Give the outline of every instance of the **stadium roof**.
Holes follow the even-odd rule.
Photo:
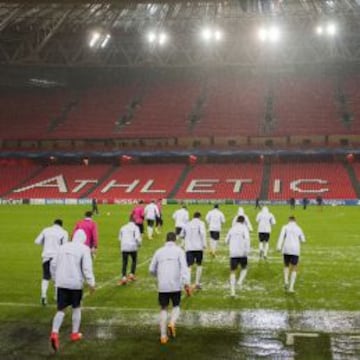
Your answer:
[[[166,67],[181,66],[223,65],[248,67],[261,66],[286,66],[300,64],[332,64],[336,63],[355,64],[360,63],[360,34],[358,30],[360,19],[360,0],[240,0],[218,1],[186,1],[174,0],[150,2],[117,0],[92,2],[79,0],[45,1],[0,1],[0,64],[11,65],[125,67],[162,66]],[[275,46],[268,46],[258,41],[256,34],[259,27],[274,24],[281,28],[283,40]],[[217,26],[224,32],[224,41],[215,46],[204,46],[198,35],[203,26]],[[161,48],[150,46],[146,41],[146,33],[152,29],[166,31],[170,39],[167,45]],[[335,22],[339,30],[338,36],[328,39],[316,35],[315,28],[318,24],[331,22]],[[111,38],[105,48],[89,49],[88,40],[92,31],[109,34]]]

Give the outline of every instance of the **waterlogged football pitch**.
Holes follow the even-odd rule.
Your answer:
[[[275,206],[271,209],[277,220],[270,243],[271,252],[267,262],[258,260],[256,233],[252,235],[252,249],[245,289],[237,292],[236,299],[230,298],[228,280],[228,253],[222,240],[237,209],[231,205],[220,206],[227,219],[223,233],[218,255],[215,259],[205,256],[203,275],[203,289],[189,298],[183,298],[177,338],[164,347],[158,343],[158,312],[156,282],[148,274],[149,261],[155,249],[162,245],[165,233],[173,228],[171,216],[177,205],[164,206],[164,229],[154,240],[144,239],[139,255],[138,281],[123,287],[117,286],[120,269],[118,230],[127,220],[131,206],[100,206],[101,215],[95,218],[99,225],[100,241],[98,256],[95,261],[95,272],[98,290],[91,296],[85,293],[82,329],[84,340],[76,344],[70,343],[71,317],[69,312],[61,330],[61,350],[57,357],[69,359],[133,359],[258,359],[360,359],[360,263],[359,209],[355,207],[325,207],[322,211],[315,207],[290,211],[288,207]],[[39,305],[39,292],[41,273],[40,248],[32,244],[39,231],[60,216],[65,226],[69,231],[87,208],[83,206],[1,206],[0,299],[0,359],[45,359],[54,357],[48,345],[51,320],[55,310],[51,292],[48,306],[44,308]],[[282,258],[275,250],[276,239],[289,214],[295,214],[307,237],[307,243],[303,245],[295,295],[284,292],[282,280]],[[190,214],[199,209],[204,216],[212,205],[189,205]],[[255,226],[256,211],[252,206],[245,209]]]

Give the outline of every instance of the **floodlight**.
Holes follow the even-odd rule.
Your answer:
[[[158,36],[158,39],[159,45],[163,45],[165,44],[167,40],[167,36],[166,33],[162,33],[164,32],[160,33]]]
[[[100,33],[96,32],[94,32],[91,37],[89,44],[89,45],[91,48],[95,46],[95,45],[99,39],[100,37]]]
[[[335,35],[337,30],[335,24],[331,23],[329,23],[326,28],[326,30],[327,34],[333,36]]]
[[[219,30],[217,30],[214,32],[214,36],[215,40],[219,41],[223,39],[223,33]]]
[[[270,28],[268,32],[268,37],[271,42],[277,42],[279,40],[280,36],[280,32],[278,28],[274,26]]]
[[[149,32],[147,36],[147,38],[149,42],[149,43],[153,43],[156,39],[156,34],[153,32]]]
[[[212,37],[212,31],[208,28],[204,28],[202,31],[202,36],[204,40],[209,41]]]
[[[317,26],[316,31],[316,32],[318,35],[322,35],[324,31],[323,27],[321,26]]]
[[[109,41],[111,37],[109,34],[107,34],[101,44],[101,48],[105,48]]]
[[[266,29],[264,28],[260,28],[258,34],[259,39],[262,41],[266,41],[268,37],[268,33]]]

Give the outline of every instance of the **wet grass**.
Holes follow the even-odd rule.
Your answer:
[[[288,207],[278,206],[272,208],[278,223],[274,228],[270,245],[270,260],[258,262],[256,234],[252,235],[252,252],[249,263],[249,270],[245,289],[234,299],[229,298],[228,275],[228,251],[222,242],[216,259],[205,256],[203,276],[203,289],[192,297],[183,300],[182,309],[194,311],[261,309],[270,309],[301,312],[307,310],[324,310],[357,311],[360,292],[360,266],[357,259],[360,249],[358,217],[358,207],[326,207],[321,213],[315,206],[304,210],[297,208],[294,212],[307,237],[307,243],[303,246],[295,295],[284,293],[282,282],[282,258],[275,250],[276,241],[282,225],[290,214]],[[230,359],[257,358],[247,340],[248,334],[238,329],[221,330],[210,326],[186,328],[175,342],[165,348],[159,347],[156,321],[158,305],[155,280],[148,275],[149,260],[155,249],[163,244],[164,234],[173,228],[171,215],[177,206],[164,206],[165,227],[162,234],[151,241],[145,238],[139,254],[138,281],[122,288],[117,286],[120,270],[119,244],[117,237],[119,227],[126,222],[131,206],[100,206],[101,215],[96,217],[100,232],[100,246],[95,268],[98,289],[93,296],[85,295],[84,306],[95,308],[84,312],[83,327],[86,331],[87,341],[76,346],[68,342],[65,334],[69,327],[69,318],[65,324],[62,357],[67,359],[116,358],[121,353],[121,358],[152,359],[183,358],[206,359]],[[32,244],[39,231],[59,217],[64,219],[65,228],[71,230],[75,222],[87,210],[87,206],[1,206],[0,298],[0,359],[30,359],[49,358],[47,339],[54,307],[38,308],[41,273],[40,248]],[[328,352],[321,353],[319,343],[310,339],[296,340],[294,349],[276,345],[285,342],[277,335],[268,352],[266,350],[266,341],[262,340],[264,350],[256,353],[269,358],[276,358],[276,354],[282,354],[279,358],[317,359],[326,358]],[[127,322],[128,326],[113,323],[115,309],[140,309],[152,310],[152,319],[143,326],[141,317],[134,325],[132,318]],[[222,205],[222,209],[227,217],[226,230],[236,212],[236,206]],[[190,213],[199,209],[205,217],[211,205],[189,205]],[[256,212],[253,207],[246,207],[247,212],[254,224]],[[319,353],[318,357],[309,357],[304,347],[315,348],[310,353]],[[35,304],[32,308],[11,305],[22,304]],[[107,336],[106,329],[111,329],[111,335]],[[51,296],[48,302],[53,303]]]

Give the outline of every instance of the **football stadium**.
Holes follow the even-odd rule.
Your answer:
[[[359,224],[360,178],[360,0],[206,0],[202,1],[86,0],[17,0],[0,2],[0,208],[1,230],[0,273],[0,359],[295,359],[360,359],[360,229]]]

